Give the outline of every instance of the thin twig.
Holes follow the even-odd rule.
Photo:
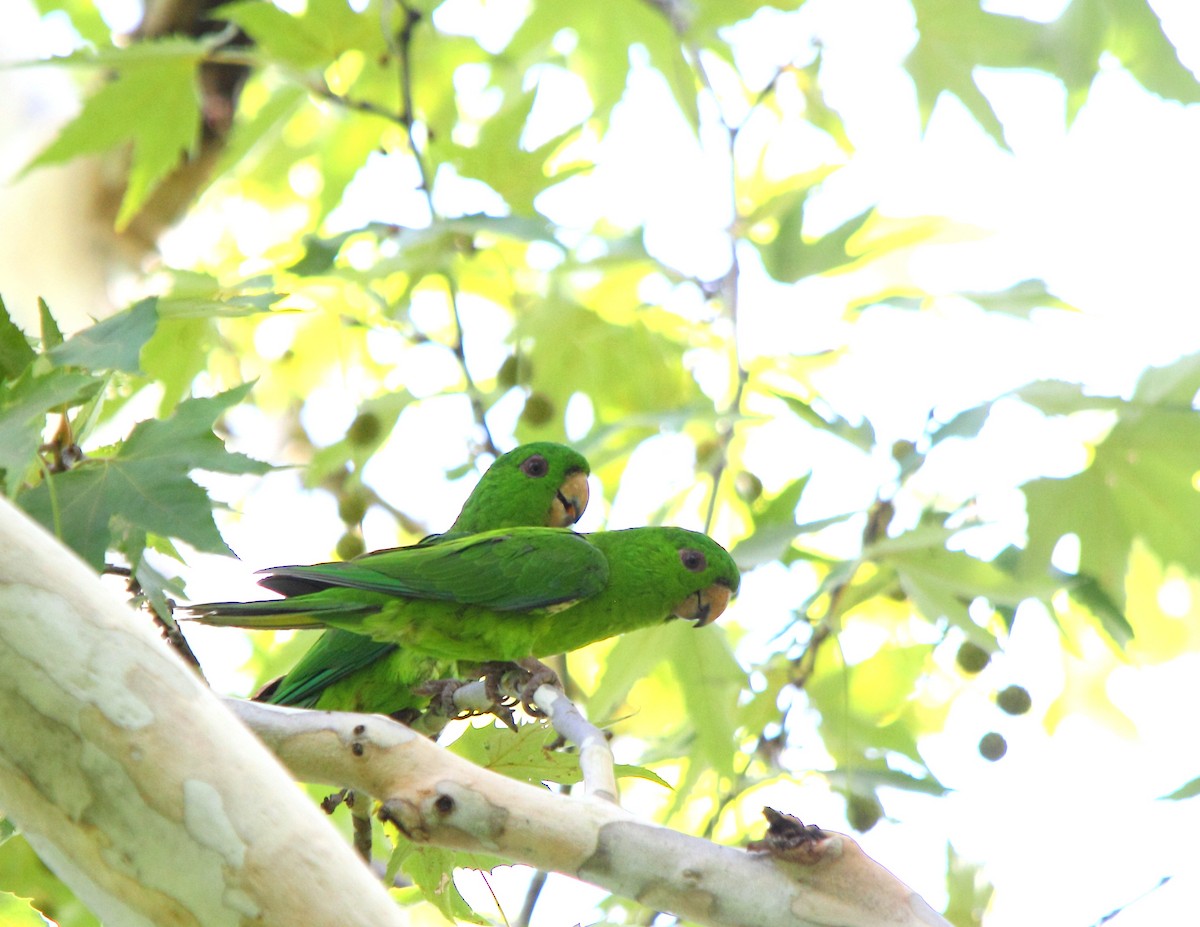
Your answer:
[[[415,29],[422,17],[421,13],[401,2],[404,19],[395,36],[395,48],[399,61],[399,73],[401,108],[397,121],[404,127],[410,150],[420,177],[419,187],[423,194],[428,208],[431,225],[435,225],[441,218],[435,206],[432,190],[433,176],[416,133],[417,117],[413,98],[412,43]],[[450,306],[454,327],[454,340],[449,346],[463,374],[467,395],[475,422],[484,435],[480,449],[498,457],[500,453],[487,422],[482,395],[471,374],[466,361],[464,332],[458,300],[457,283],[449,272],[442,272],[447,285]]]
[[[412,41],[416,25],[421,19],[421,13],[400,2],[400,6],[404,13],[404,20],[396,34],[396,49],[399,59],[399,78],[402,111],[398,115],[398,122],[404,126],[411,152],[416,164],[420,178],[420,188],[424,194],[432,221],[436,216],[432,196],[432,184],[428,169],[416,137],[416,119],[412,88]]]
[[[717,286],[713,296],[718,296],[732,327],[731,350],[736,382],[733,395],[724,413],[727,417],[717,425],[717,432],[720,448],[716,463],[711,470],[712,487],[704,523],[706,533],[711,527],[715,516],[720,484],[728,468],[728,449],[735,431],[735,419],[740,410],[748,375],[741,358],[738,334],[740,266],[737,248],[741,218],[738,208],[735,150],[737,137],[742,125],[733,125],[724,114],[699,50],[693,43],[683,41],[685,52],[690,56],[694,70],[702,87],[713,100],[719,122],[726,132],[729,169],[727,192],[731,218],[726,230],[730,249],[730,267]]]
[[[154,608],[145,594],[132,569],[112,564],[105,564],[103,574],[119,576],[125,579],[132,606],[146,610],[165,641],[197,674],[201,679],[207,682],[200,663],[174,619],[169,621]],[[168,608],[174,607],[173,601],[167,599]]]
[[[513,927],[528,927],[534,910],[547,880],[547,873],[543,870],[537,870],[531,877],[523,904]]]
[[[485,437],[481,448],[497,458],[501,453],[496,445],[488,424],[481,394],[469,370],[465,355],[464,331],[458,304],[458,289],[452,277],[446,275],[451,311],[455,329],[455,340],[450,346],[463,374],[466,388],[466,393],[471,406],[473,417]]]
[[[398,125],[406,126],[406,122],[402,116],[383,106],[367,101],[353,99],[336,93],[324,83],[308,82],[306,86],[309,92],[319,98],[346,109],[381,118]]]
[[[835,585],[829,592],[829,604],[819,622],[814,626],[812,633],[801,654],[793,660],[789,683],[796,688],[804,688],[814,670],[818,651],[823,643],[833,635],[842,615],[841,603],[855,576],[866,558],[861,557],[850,566],[843,580]],[[894,513],[893,505],[885,499],[877,498],[870,510],[868,520],[863,532],[862,546],[865,551],[880,538],[886,535],[887,527]]]

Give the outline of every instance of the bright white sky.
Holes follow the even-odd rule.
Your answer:
[[[738,32],[747,74],[768,73],[819,34],[825,49],[824,83],[831,104],[842,112],[859,153],[814,202],[811,221],[831,227],[875,201],[890,215],[942,214],[995,231],[989,239],[930,250],[913,270],[932,292],[1003,285],[1037,275],[1084,314],[1045,313],[1030,325],[947,300],[926,314],[873,309],[850,329],[840,321],[846,282],[837,279],[784,287],[770,281],[744,252],[740,346],[746,358],[787,349],[804,354],[849,339],[850,355],[822,385],[844,413],[868,413],[884,440],[915,435],[932,408],[941,419],[1039,375],[1083,380],[1103,391],[1128,392],[1142,367],[1200,349],[1197,311],[1200,111],[1157,100],[1110,62],[1071,129],[1062,124],[1063,92],[1055,81],[1035,73],[981,75],[981,82],[1004,122],[1015,153],[999,151],[955,101],[943,99],[924,138],[919,134],[912,88],[900,65],[913,40],[911,12],[904,0],[811,0],[800,15],[764,14]],[[1063,686],[1055,631],[1048,621],[1028,614],[1007,651],[955,705],[945,734],[921,744],[933,771],[957,792],[946,800],[888,794],[888,821],[860,838],[865,849],[938,907],[943,903],[946,842],[985,868],[997,890],[987,927],[1086,926],[1173,876],[1110,923],[1117,927],[1194,923],[1200,906],[1200,859],[1190,846],[1200,827],[1200,803],[1155,801],[1200,772],[1193,707],[1200,704],[1200,659],[1193,654],[1165,666],[1118,671],[1109,691],[1136,725],[1136,736],[1121,736],[1080,718],[1062,724],[1051,738],[1030,718],[1003,721],[987,698],[996,687],[1020,681],[1044,707]],[[555,218],[603,213],[625,225],[645,224],[647,244],[664,260],[708,278],[722,273],[726,202],[696,191],[725,189],[722,147],[698,148],[679,119],[664,117],[668,92],[643,68],[635,76],[601,151],[599,170],[563,185],[539,205]],[[197,599],[256,595],[247,573],[272,564],[325,559],[341,527],[330,500],[296,501],[296,478],[283,473],[263,480],[223,528],[243,564],[204,559],[189,584]],[[1078,467],[1077,441],[1038,428],[1033,416],[1014,407],[1000,408],[972,447],[951,447],[930,464],[927,484],[963,497],[975,493],[1001,520],[1000,537],[1021,536],[1011,487],[1035,473]],[[451,495],[411,496],[405,488],[438,485],[472,428],[465,404],[448,398],[407,417],[406,448],[394,447],[375,461],[375,485],[434,527],[449,522],[471,481],[461,482]],[[770,488],[814,469],[804,520],[860,507],[887,474],[886,463],[830,455],[801,429],[782,421],[760,432],[747,458]],[[637,455],[624,488],[607,515],[613,528],[643,521],[669,489],[654,474],[690,473],[689,451],[667,437]],[[815,778],[801,777],[765,791],[761,800],[824,826],[845,830],[842,803]],[[226,632],[191,635],[216,687],[245,692],[238,649]],[[778,575],[754,575],[729,615],[733,621],[794,606],[795,590]],[[1200,5],[1191,0],[1155,0],[1186,63],[1200,67]],[[340,438],[358,399],[333,385],[313,401],[306,423],[317,437]],[[547,927],[578,908],[580,886],[558,879],[534,923]],[[989,728],[1008,737],[1009,755],[995,765],[978,758],[973,744]],[[413,218],[383,213],[365,193],[349,203],[342,220]],[[993,11],[1053,17],[1062,3],[992,3]],[[519,910],[523,881],[495,881],[507,912]],[[543,117],[553,123],[576,105],[568,81]],[[462,1],[460,9],[502,20],[504,4]],[[270,445],[269,423],[245,421],[243,431]],[[391,544],[387,529],[367,523],[368,545]],[[468,309],[467,331],[493,318],[483,306]],[[594,503],[581,527],[596,528],[604,512]],[[613,499],[613,487],[594,486],[594,500]],[[505,412],[492,418],[503,443]],[[1111,656],[1099,651],[1088,658],[1105,667]],[[812,766],[829,762],[814,750]]]

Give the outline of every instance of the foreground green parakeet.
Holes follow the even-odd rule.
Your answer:
[[[392,644],[335,628],[324,633],[289,673],[267,686],[257,697],[269,703],[328,709],[411,715],[429,700],[412,692],[415,685],[453,672],[453,667],[430,655],[403,651]],[[416,546],[429,546],[485,530],[522,526],[564,527],[575,523],[587,506],[589,465],[584,457],[566,446],[550,442],[536,442],[523,445],[497,458],[482,477],[448,531],[427,537]],[[277,573],[261,581],[264,586],[287,596],[312,591],[313,585]],[[373,557],[396,551],[381,551],[366,556]]]
[[[414,660],[478,663],[545,657],[678,616],[703,627],[720,616],[739,584],[739,571],[727,551],[706,535],[680,528],[650,527],[584,534],[553,528],[521,527],[480,533],[435,544],[382,551],[344,562],[273,568],[263,584],[299,593],[279,600],[191,605],[191,612],[203,623],[258,628],[337,627],[396,645]]]

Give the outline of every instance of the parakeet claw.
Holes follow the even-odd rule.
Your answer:
[[[457,679],[447,679],[427,681],[414,689],[415,694],[431,697],[430,709],[432,713],[454,721],[489,713],[493,714],[508,727],[515,730],[516,725],[510,709],[517,701],[502,695],[497,687],[489,684],[489,680],[485,678],[485,694],[491,705],[486,708],[464,708],[457,704],[455,697],[456,692],[471,683]]]
[[[477,712],[459,708],[455,703],[454,694],[465,685],[464,681],[457,679],[428,680],[413,689],[414,693],[421,696],[429,696],[431,700],[429,709],[452,720],[459,720],[471,716]]]
[[[532,717],[541,717],[545,715],[534,702],[534,694],[541,685],[561,686],[559,678],[553,670],[535,658],[530,657],[514,662],[493,662],[481,664],[479,669],[483,677],[490,697],[500,697],[502,686],[506,685],[519,693],[519,701],[524,711]],[[508,679],[515,675],[517,679]]]

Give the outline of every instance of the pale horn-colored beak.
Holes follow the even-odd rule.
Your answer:
[[[721,583],[714,584],[689,596],[673,609],[672,616],[693,621],[698,629],[714,621],[725,611],[732,594],[730,588]]]

